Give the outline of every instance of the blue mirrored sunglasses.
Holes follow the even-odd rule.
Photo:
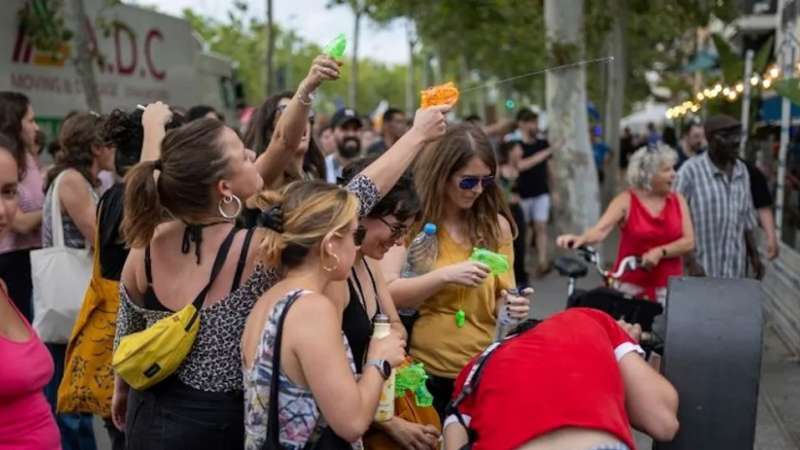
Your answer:
[[[494,185],[495,181],[494,176],[486,176],[482,177],[474,176],[464,176],[459,183],[459,187],[464,190],[472,190],[480,183],[484,189]]]

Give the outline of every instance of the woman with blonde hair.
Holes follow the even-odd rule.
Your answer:
[[[642,258],[643,268],[625,272],[616,287],[631,295],[639,296],[663,303],[666,298],[666,289],[669,276],[681,276],[683,272],[682,256],[694,250],[694,235],[691,217],[685,198],[679,193],[671,191],[676,175],[674,168],[677,161],[677,153],[668,146],[660,144],[639,148],[630,159],[626,178],[631,188],[616,196],[596,225],[580,235],[564,234],[557,238],[557,245],[563,248],[576,248],[583,245],[592,245],[603,241],[617,224],[620,228],[620,240],[615,269],[625,257],[633,255]]]
[[[265,263],[284,268],[284,279],[276,284],[259,299],[248,318],[242,340],[242,352],[244,361],[246,449],[262,449],[267,439],[277,437],[282,448],[305,448],[315,435],[341,446],[351,442],[358,449],[360,437],[370,425],[377,407],[388,365],[397,366],[403,361],[405,344],[400,332],[394,331],[388,337],[370,342],[365,370],[356,381],[353,355],[342,331],[340,307],[323,294],[330,283],[347,279],[356,257],[360,231],[358,227],[358,199],[344,189],[321,182],[294,182],[280,192],[270,191],[260,195],[256,202],[263,211],[261,221],[268,228],[261,247]],[[279,370],[277,406],[269,403],[274,370]],[[278,430],[268,428],[270,406],[277,415]],[[272,366],[275,351],[279,352],[278,367]]]
[[[406,247],[397,245],[386,256],[384,266],[392,297],[398,307],[418,309],[419,315],[411,333],[410,352],[413,358],[422,362],[431,375],[428,386],[434,397],[434,404],[441,417],[450,399],[455,378],[466,363],[490,343],[495,334],[500,305],[508,305],[511,316],[524,319],[528,312],[528,299],[507,293],[516,286],[513,271],[491,277],[489,266],[468,260],[474,247],[481,247],[505,255],[512,266],[514,257],[512,243],[516,231],[511,213],[501,190],[494,182],[498,165],[494,151],[485,133],[475,126],[464,124],[448,129],[444,136],[428,145],[414,166],[415,183],[422,205],[422,218],[411,227],[409,237],[418,234],[427,221],[438,226],[438,257],[431,272],[411,278],[400,278],[399,274],[406,258]]]

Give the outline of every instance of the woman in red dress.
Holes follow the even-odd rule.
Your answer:
[[[575,248],[585,244],[590,245],[603,241],[617,224],[620,228],[620,241],[615,270],[623,258],[633,255],[642,258],[643,268],[625,272],[615,287],[629,294],[665,303],[668,277],[683,275],[682,256],[694,250],[693,225],[686,201],[681,194],[671,190],[676,174],[674,168],[677,157],[675,151],[665,145],[642,147],[631,157],[626,178],[631,188],[616,196],[596,225],[580,235],[567,234],[557,237],[557,245],[564,248]]]

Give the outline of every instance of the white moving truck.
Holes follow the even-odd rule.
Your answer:
[[[74,33],[88,33],[90,42],[102,55],[102,67],[95,66],[95,74],[101,96],[102,112],[108,112],[115,108],[130,109],[159,99],[171,105],[187,108],[199,104],[209,105],[223,113],[230,124],[235,126],[237,121],[237,94],[234,64],[223,56],[209,52],[186,20],[130,5],[107,6],[106,0],[84,0],[88,23],[80,31],[74,28],[70,8],[63,13],[67,26]],[[81,83],[74,65],[74,38],[63,43],[57,53],[37,49],[23,30],[17,13],[25,6],[25,0],[3,0],[2,5],[6,12],[0,15],[0,90],[21,91],[31,99],[39,124],[52,137],[64,116],[71,111],[87,109]]]

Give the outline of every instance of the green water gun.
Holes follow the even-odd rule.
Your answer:
[[[469,260],[481,263],[489,267],[493,276],[497,276],[505,273],[509,271],[509,264],[508,259],[505,255],[488,250],[484,248],[474,248]]]
[[[422,407],[430,407],[433,403],[433,397],[426,387],[427,374],[422,363],[412,363],[398,369],[397,368],[395,382],[395,398],[401,398],[406,395],[406,391],[414,392],[416,405]]]
[[[339,35],[326,45],[323,51],[324,53],[333,59],[337,60],[341,60],[343,58],[347,44],[346,37],[344,33],[340,33]]]

